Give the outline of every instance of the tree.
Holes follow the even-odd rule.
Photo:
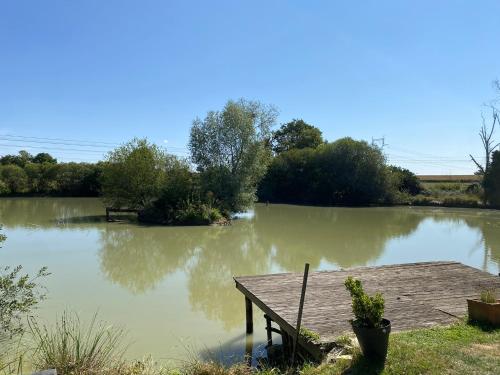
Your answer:
[[[356,141],[350,138],[343,138],[331,143],[323,144],[316,148],[294,149],[280,154],[274,158],[259,188],[259,199],[266,201],[289,203],[328,205],[358,205],[385,202],[392,188],[390,185],[384,156],[378,148],[374,147],[363,141]]]
[[[133,139],[133,140],[117,148],[108,154],[103,164],[102,179],[102,191],[103,197],[106,203],[114,207],[123,207],[141,209],[152,203],[158,197],[163,185],[165,174],[165,169],[166,155],[160,148],[144,139]]]
[[[276,121],[277,112],[274,107],[243,99],[238,101],[228,101],[222,111],[210,111],[204,120],[195,119],[191,129],[189,145],[192,159],[201,175],[201,181],[204,191],[210,191],[225,209],[231,212],[241,211],[249,207],[255,199],[256,187],[266,170],[270,157],[270,151],[266,144],[270,136],[270,129]]]
[[[470,156],[471,159],[479,169],[479,173],[483,175],[489,170],[491,158],[493,152],[500,144],[495,141],[493,137],[495,130],[496,125],[500,122],[499,114],[497,110],[494,106],[491,106],[492,116],[492,124],[490,128],[487,124],[483,115],[482,118],[482,125],[479,134],[481,141],[483,145],[485,162],[484,166],[480,163],[471,155]]]
[[[10,193],[17,194],[25,192],[28,185],[28,180],[26,172],[19,166],[15,164],[11,164],[2,166],[0,170],[0,179],[4,182],[8,189]]]
[[[281,126],[280,129],[273,133],[272,142],[273,151],[277,154],[294,149],[311,148],[315,148],[324,142],[321,130],[307,123],[300,119],[295,119],[290,122]]]
[[[500,151],[493,151],[491,164],[486,173],[483,180],[483,185],[485,193],[485,200],[491,205],[496,206],[500,206]]]
[[[23,168],[28,163],[32,161],[33,157],[30,153],[24,150],[20,150],[22,151],[19,151],[18,155],[6,155],[1,158],[0,159],[0,164],[5,165],[13,164]]]
[[[49,154],[47,153],[39,153],[34,157],[32,158],[32,162],[35,163],[39,164],[46,163],[55,164],[57,163],[57,159],[56,159]]]

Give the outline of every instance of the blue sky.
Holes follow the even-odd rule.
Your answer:
[[[122,0],[0,1],[0,154],[17,152],[20,147],[35,152],[48,151],[63,160],[90,161],[99,159],[103,150],[136,136],[146,137],[178,154],[185,152],[192,119],[214,109],[220,109],[228,99],[247,98],[273,104],[280,110],[279,124],[297,117],[319,127],[329,141],[346,136],[367,140],[384,136],[388,145],[384,150],[394,163],[408,167],[418,173],[471,173],[474,169],[467,154],[481,155],[481,147],[477,135],[484,103],[496,97],[491,82],[500,77],[500,1],[256,1],[128,1]],[[54,141],[52,137],[77,141]]]

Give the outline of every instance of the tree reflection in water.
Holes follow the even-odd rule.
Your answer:
[[[192,310],[201,312],[210,320],[221,322],[227,330],[241,325],[244,320],[241,295],[234,289],[233,276],[281,272],[301,271],[304,263],[308,261],[313,269],[357,266],[376,263],[384,253],[390,240],[410,236],[424,221],[435,229],[434,221],[445,228],[466,230],[466,238],[479,238],[478,246],[468,250],[454,241],[457,248],[456,259],[467,261],[468,252],[481,250],[483,262],[475,265],[485,269],[500,268],[500,211],[464,209],[408,208],[330,208],[275,205],[257,205],[253,217],[237,220],[229,227],[147,227],[134,224],[107,223],[103,221],[104,209],[98,199],[17,198],[0,200],[0,223],[4,224],[7,233],[10,229],[23,228],[39,231],[56,228],[60,230],[90,229],[100,234],[98,253],[101,271],[107,279],[136,295],[143,294],[153,289],[169,275],[179,271],[187,280],[185,284],[188,301]],[[406,246],[404,241],[398,246]],[[16,239],[12,235],[11,243]]]

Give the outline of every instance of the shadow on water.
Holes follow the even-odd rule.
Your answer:
[[[200,358],[205,361],[216,361],[221,362],[227,365],[241,363],[242,358],[246,358],[249,354],[253,360],[253,364],[257,365],[256,358],[266,357],[266,347],[267,343],[263,341],[254,341],[253,335],[242,334],[216,346],[202,348],[198,353]]]

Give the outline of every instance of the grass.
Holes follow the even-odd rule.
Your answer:
[[[468,183],[474,182],[481,181],[481,176],[473,175],[419,175],[418,178],[423,182],[470,182]]]
[[[300,335],[304,340],[308,342],[312,342],[319,341],[320,339],[320,335],[317,333],[305,327],[301,327],[300,330]]]
[[[333,364],[306,364],[294,372],[301,375],[372,374],[388,375],[405,374],[409,375],[426,374],[500,374],[500,329],[493,329],[460,322],[449,327],[415,330],[391,335],[388,356],[385,364],[367,361],[360,353],[358,348],[353,350],[353,360],[342,359]],[[36,369],[57,368],[59,375],[252,375],[271,375],[292,374],[276,368],[253,369],[242,363],[227,367],[215,361],[202,361],[190,358],[183,366],[176,368],[162,367],[150,358],[132,362],[120,360],[123,332],[96,322],[95,317],[89,326],[83,328],[75,315],[64,314],[53,329],[31,325],[36,345],[33,360]],[[342,342],[347,345],[351,342],[347,337],[343,337]]]
[[[55,368],[59,374],[99,374],[104,369],[119,363],[124,350],[123,342],[124,331],[97,321],[95,315],[88,326],[81,325],[77,314],[63,313],[54,327],[40,326],[34,319],[30,319],[30,329],[34,344],[34,350],[30,363],[37,369],[44,369]]]
[[[500,374],[500,329],[495,330],[463,323],[459,323],[450,327],[415,330],[391,335],[388,356],[385,364],[369,362],[356,351],[352,362],[344,360],[331,365],[313,366],[306,367],[301,371],[302,375],[367,374],[395,375],[404,374],[408,375],[427,374]]]
[[[489,290],[484,290],[482,291],[480,296],[480,300],[485,303],[496,303],[497,301],[497,297],[495,291],[493,290],[487,289]]]
[[[417,206],[432,206],[455,207],[474,208],[483,207],[481,200],[482,190],[478,183],[468,183],[453,181],[455,182],[426,182],[422,183],[424,191],[420,194],[410,198],[410,204]]]

